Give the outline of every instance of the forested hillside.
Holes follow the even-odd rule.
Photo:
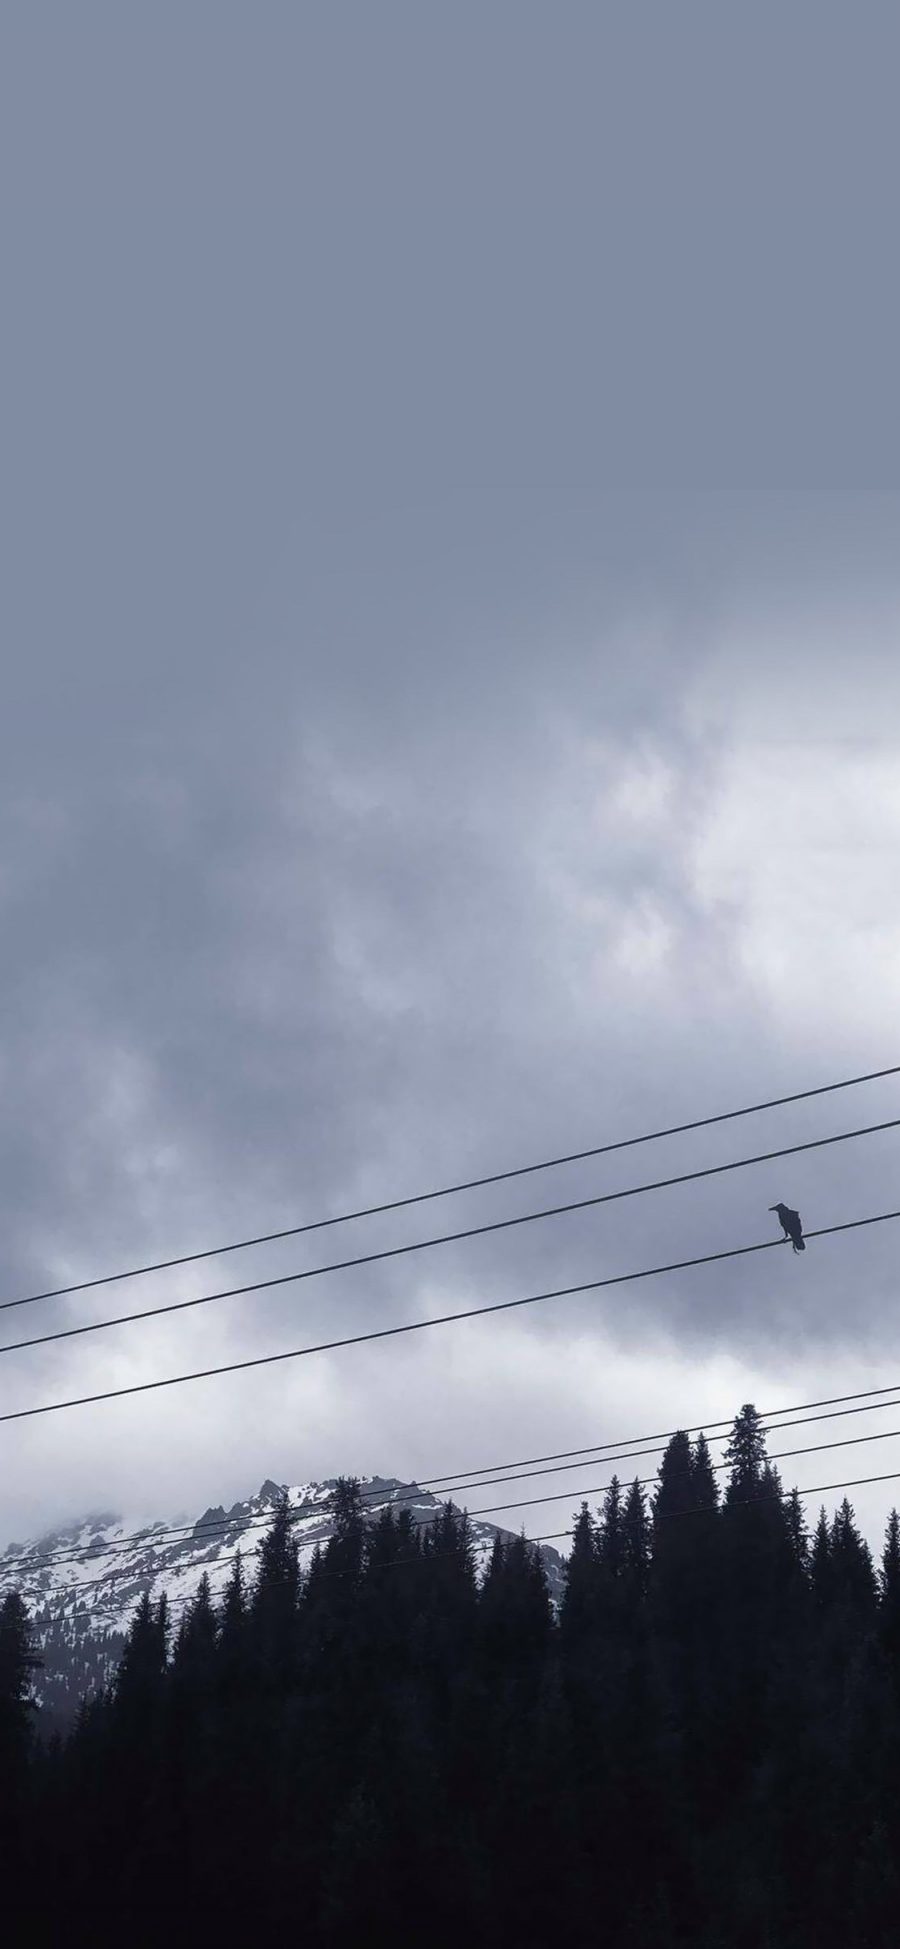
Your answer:
[[[331,1512],[337,1483],[333,1480],[288,1486],[267,1479],[256,1494],[230,1507],[208,1507],[193,1523],[157,1521],[132,1532],[121,1518],[110,1514],[87,1518],[0,1553],[0,1592],[16,1588],[27,1602],[35,1644],[43,1659],[38,1690],[43,1732],[69,1733],[82,1698],[104,1688],[116,1671],[128,1628],[140,1598],[166,1596],[170,1615],[178,1618],[197,1596],[204,1575],[215,1602],[240,1551],[251,1565],[280,1498],[287,1497],[299,1568],[305,1575],[317,1548],[323,1548],[332,1535]],[[443,1504],[429,1491],[394,1477],[369,1476],[360,1483],[360,1502],[370,1524],[388,1507],[407,1509],[417,1529],[424,1530],[438,1518]],[[511,1535],[475,1515],[469,1522],[469,1536],[476,1575],[484,1574],[496,1537]],[[552,1599],[558,1603],[563,1589],[564,1565],[557,1551],[545,1543],[539,1547]]]
[[[301,1576],[287,1497],[277,1507],[250,1584],[238,1562],[219,1608],[205,1586],[180,1612],[145,1597],[133,1619],[115,1685],[85,1707],[68,1742],[41,1743],[30,1708],[29,1620],[19,1599],[6,1597],[0,1623],[0,1762],[7,1813],[3,1895],[12,1940],[73,1940],[89,1918],[92,1942],[152,1943],[184,1934],[220,1943],[288,1941],[338,1949],[366,1943],[568,1945],[630,1949],[886,1949],[897,1942],[900,1886],[900,1538],[894,1514],[877,1572],[847,1502],[807,1537],[799,1497],[784,1495],[752,1406],[734,1424],[722,1497],[704,1440],[676,1434],[665,1451],[654,1496],[612,1482],[599,1513],[578,1515],[562,1606],[555,1616],[540,1559],[525,1540],[497,1541],[485,1578],[476,1579],[466,1519],[449,1504],[426,1532],[401,1508],[367,1521],[358,1484],[340,1483],[330,1538]]]

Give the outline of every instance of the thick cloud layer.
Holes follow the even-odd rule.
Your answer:
[[[511,446],[507,472],[454,437],[492,392],[476,355],[503,373],[499,344],[475,330],[477,284],[448,214],[485,209],[448,181],[441,225],[416,231],[411,189],[380,257],[371,200],[353,217],[363,157],[340,152],[300,195],[265,154],[222,146],[217,88],[237,87],[244,42],[230,14],[196,113],[175,115],[169,148],[147,119],[153,92],[136,43],[107,45],[109,95],[72,49],[82,95],[54,69],[61,118],[38,152],[7,252],[11,274],[2,763],[2,1283],[7,1297],[603,1141],[892,1062],[897,1052],[897,497],[590,491],[538,483]],[[19,1533],[88,1507],[124,1502],[139,1515],[230,1499],[262,1480],[356,1469],[421,1475],[727,1415],[748,1396],[768,1408],[900,1377],[893,1232],[886,1226],[789,1252],[678,1274],[459,1327],[0,1428],[0,1533]],[[895,1133],[161,1320],[6,1356],[4,1401],[25,1406],[764,1239],[776,1198],[798,1205],[809,1228],[894,1208]],[[351,1228],[4,1315],[7,1341],[889,1118],[899,1099],[891,1083]],[[888,1442],[865,1464],[815,1456],[784,1471],[810,1484],[891,1468]],[[563,375],[573,305],[548,322],[547,367]],[[567,1501],[523,1515],[534,1534],[568,1522]],[[127,71],[143,109],[133,129],[113,89]],[[297,108],[293,169],[318,149]],[[441,466],[418,466],[425,409]],[[100,93],[108,119],[105,154],[88,110]],[[894,1492],[888,1483],[871,1497],[874,1527]],[[459,354],[444,386],[441,347]]]

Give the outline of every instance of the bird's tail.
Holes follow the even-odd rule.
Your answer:
[[[805,1251],[805,1241],[802,1239],[793,1243],[793,1250],[795,1253]]]

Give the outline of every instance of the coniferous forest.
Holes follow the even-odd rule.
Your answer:
[[[285,1499],[248,1576],[237,1561],[223,1600],[214,1604],[206,1585],[179,1620],[145,1599],[134,1617],[115,1685],[84,1705],[71,1737],[42,1743],[28,1699],[36,1677],[26,1609],[12,1594],[0,1610],[0,1786],[4,1827],[3,1906],[7,1942],[292,1942],[330,1949],[386,1942],[434,1945],[608,1945],[613,1949],[884,1949],[900,1940],[900,1534],[894,1513],[877,1569],[847,1501],[808,1536],[798,1495],[785,1496],[752,1406],[734,1422],[722,1494],[703,1438],[670,1440],[653,1495],[612,1482],[599,1513],[578,1515],[561,1611],[554,1617],[540,1559],[523,1539],[498,1541],[485,1579],[476,1583],[465,1517],[451,1505],[424,1531],[400,1508],[367,1524],[358,1484],[339,1484],[332,1537],[301,1578]]]

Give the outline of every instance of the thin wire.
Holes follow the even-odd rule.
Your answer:
[[[628,1456],[609,1452],[623,1447],[626,1443],[668,1442],[676,1434],[704,1434],[717,1441],[723,1439],[734,1423],[734,1414],[719,1421],[706,1421],[680,1428],[654,1432],[576,1449],[488,1465],[475,1469],[461,1469],[451,1474],[426,1478],[430,1490],[446,1482],[459,1484],[459,1478],[475,1476],[498,1470],[530,1469],[535,1464],[567,1461],[571,1457],[581,1458],[604,1454],[604,1458],[612,1462]],[[872,1400],[875,1395],[900,1396],[900,1381],[882,1388],[862,1390],[858,1393],[795,1404],[763,1412],[764,1432],[774,1432],[783,1427],[803,1425],[807,1422],[835,1419],[845,1415],[878,1411],[900,1404],[900,1398]],[[832,1407],[835,1413],[809,1414],[804,1410]],[[858,1401],[869,1403],[860,1407],[842,1407],[836,1404]],[[474,1489],[485,1485],[476,1481],[467,1481],[464,1486]],[[781,1416],[799,1416],[799,1420],[785,1420]],[[517,1479],[511,1475],[505,1479]]]
[[[461,1469],[456,1476],[422,1478],[398,1495],[382,1488],[361,1490],[361,1501],[394,1508],[417,1502],[433,1493],[435,1484],[450,1484],[442,1489],[440,1500],[474,1490],[569,1472],[592,1462],[612,1464],[662,1453],[674,1434],[706,1434],[720,1426],[725,1432],[711,1435],[713,1441],[722,1442],[733,1425],[733,1416],[724,1423],[709,1423],[631,1439],[656,1445],[624,1448],[622,1443],[598,1443],[589,1448],[561,1452],[578,1458],[566,1461],[557,1456],[531,1458],[531,1463],[499,1463],[494,1466],[504,1472],[475,1481],[458,1479],[474,1472]],[[200,1547],[211,1546],[222,1532],[238,1532],[242,1537],[271,1526],[271,1514],[242,1519],[224,1516],[211,1523],[199,1522],[141,1531],[69,1549],[31,1553],[5,1565],[0,1558],[0,1574],[22,1578],[75,1563],[88,1563],[100,1557],[125,1556],[136,1544],[148,1551],[195,1542]],[[870,1401],[866,1406],[838,1409],[829,1414],[805,1414],[775,1421],[762,1417],[761,1432],[771,1434],[783,1428],[808,1426],[822,1421],[900,1406],[896,1392],[891,1399]],[[315,1501],[298,1504],[291,1512],[293,1524],[319,1514],[327,1516],[335,1502],[334,1492]],[[118,1573],[114,1569],[86,1583],[65,1585],[66,1590],[95,1587]],[[883,1440],[900,1431],[884,1432],[855,1440]],[[819,1447],[853,1445],[848,1441]],[[532,1466],[537,1462],[548,1462],[552,1466]],[[799,1406],[817,1407],[815,1402]],[[814,1452],[799,1450],[785,1453]]]
[[[574,1152],[332,1216],[156,1262],[149,1263],[1,1303],[0,1310],[75,1293],[220,1256],[401,1209],[565,1165],[586,1160],[806,1100],[899,1074],[900,1064],[813,1088]]]
[[[604,1493],[612,1487],[611,1480],[576,1488],[570,1487],[550,1494],[497,1505],[480,1506],[464,1511],[475,1518],[542,1505],[558,1500],[582,1499]],[[772,1462],[877,1441],[900,1438],[900,1428],[869,1435],[852,1437],[776,1452],[766,1459]],[[113,1569],[97,1577],[70,1583],[49,1594],[56,1598],[99,1587],[111,1582],[117,1573]],[[396,1508],[406,1503],[420,1501],[423,1493],[420,1487],[418,1492],[386,1500],[383,1492],[368,1492],[368,1500],[380,1494],[382,1507]],[[154,1575],[178,1576],[182,1570],[188,1574],[196,1572],[199,1563],[195,1560],[180,1566],[176,1563],[162,1566]],[[324,1508],[320,1505],[299,1505],[291,1514],[291,1524],[294,1528],[310,1514],[319,1514]],[[628,1459],[665,1452],[657,1447],[633,1450],[630,1455],[605,1458],[606,1462]],[[301,1539],[301,1543],[323,1544],[332,1541],[333,1531],[320,1536]],[[210,1562],[208,1567],[211,1571],[236,1560],[234,1553]],[[127,1582],[135,1582],[148,1572],[128,1569],[122,1573]],[[655,1477],[636,1478],[637,1486],[642,1488],[659,1487]],[[715,1474],[730,1466],[726,1459],[710,1465]],[[464,1493],[467,1487],[494,1486],[486,1482],[474,1485],[460,1485]],[[533,1474],[557,1474],[557,1470],[539,1470]],[[514,1481],[514,1477],[496,1478],[497,1487],[503,1480]],[[452,1490],[440,1499],[445,1502],[452,1497]],[[678,1470],[677,1475],[688,1475],[690,1470]],[[34,1573],[34,1563],[23,1568]],[[265,1521],[265,1527],[271,1527],[271,1517]],[[582,1464],[572,1463],[568,1467],[577,1468]],[[253,1528],[262,1526],[262,1522],[254,1522]]]
[[[452,1474],[418,1479],[406,1494],[392,1496],[391,1507],[415,1501],[442,1485],[441,1501],[455,1493],[565,1472],[593,1461],[614,1464],[646,1454],[661,1453],[676,1433],[709,1435],[714,1442],[724,1441],[734,1422],[733,1415],[722,1421],[699,1423],[676,1430],[662,1431],[543,1456],[493,1464],[501,1473],[486,1477],[487,1464],[478,1470],[461,1469]],[[205,1541],[224,1531],[238,1530],[241,1536],[269,1526],[271,1515],[262,1515],[245,1520],[224,1516],[213,1523],[198,1522],[141,1530],[100,1543],[87,1543],[73,1550],[59,1549],[27,1555],[15,1564],[17,1572],[59,1567],[74,1562],[88,1562],[100,1555],[125,1554],[135,1543],[152,1550],[172,1542]],[[801,1413],[797,1411],[828,1404],[815,1401],[765,1412],[760,1432],[771,1434],[785,1428],[900,1407],[899,1382],[891,1388],[866,1390],[856,1395],[836,1398],[866,1402],[863,1406],[835,1408],[829,1413]],[[296,1522],[311,1514],[327,1513],[336,1499],[333,1493],[312,1504],[298,1505],[291,1515]],[[385,1490],[361,1491],[364,1501],[386,1502]],[[624,1448],[625,1440],[660,1445]],[[871,1394],[891,1394],[891,1399],[869,1400]],[[0,1572],[12,1573],[13,1565],[0,1562]],[[461,1480],[477,1474],[486,1480]],[[535,1467],[536,1463],[559,1464],[551,1467]]]
[[[662,1450],[643,1446],[650,1443],[667,1443],[676,1434],[704,1434],[719,1442],[733,1426],[734,1415],[720,1419],[598,1443],[565,1451],[471,1467],[416,1480],[409,1495],[394,1498],[394,1503],[416,1500],[419,1493],[429,1493],[446,1484],[443,1495],[526,1479],[533,1475],[565,1472],[562,1468],[537,1468],[535,1464],[556,1463],[579,1467],[586,1458],[613,1463]],[[883,1410],[900,1404],[900,1381],[889,1385],[763,1411],[761,1432],[772,1433],[784,1428]],[[179,1525],[154,1526],[100,1543],[87,1543],[72,1551],[47,1551],[20,1559],[16,1569],[59,1566],[71,1562],[89,1561],[100,1554],[125,1551],[134,1543],[153,1549],[178,1538],[192,1539],[201,1525],[198,1521]],[[202,1525],[203,1538],[239,1527],[242,1535],[269,1524],[269,1515],[248,1519],[241,1528],[240,1520],[225,1516],[216,1522]],[[334,1501],[333,1494],[298,1507],[293,1517],[326,1511]],[[363,1491],[365,1500],[384,1500],[383,1490]],[[493,1482],[460,1479],[493,1473]],[[809,1413],[811,1409],[832,1409],[827,1413]],[[841,1406],[847,1402],[867,1405]]]
[[[840,1489],[878,1484],[888,1481],[900,1480],[900,1470],[861,1478],[786,1490],[775,1490],[781,1500],[791,1500],[795,1493],[803,1497],[828,1493]],[[768,1501],[768,1495],[735,1498],[722,1509],[717,1505],[697,1505],[689,1508],[664,1512],[664,1520],[682,1516],[724,1514],[736,1507],[754,1506]],[[575,1533],[574,1527],[556,1532],[544,1533],[524,1540],[531,1547],[572,1537]],[[398,1564],[405,1564],[416,1559],[402,1558],[376,1565],[377,1568],[393,1567]],[[171,1601],[181,1603],[192,1600],[184,1595]],[[435,1554],[452,1554],[450,1551]]]
[[[40,1415],[162,1389],[340,1349],[545,1302],[552,1299],[584,1293],[781,1247],[786,1240],[770,1240],[756,1244],[722,1251],[625,1274],[611,1276],[537,1294],[383,1328],[209,1368],[12,1411],[0,1413],[0,1423],[8,1423]],[[900,1218],[900,1209],[807,1232],[808,1239],[830,1235]]]
[[[667,1443],[677,1433],[689,1435],[703,1433],[721,1442],[734,1422],[733,1414],[718,1421],[690,1424],[685,1427],[595,1443],[581,1448],[467,1468],[419,1479],[410,1495],[394,1498],[394,1504],[416,1500],[418,1492],[430,1493],[439,1485],[452,1484],[443,1495],[529,1478],[533,1475],[561,1473],[563,1468],[537,1469],[534,1464],[559,1462],[579,1466],[587,1458],[615,1463],[646,1453],[662,1452],[659,1448],[625,1448],[625,1443]],[[792,1404],[764,1412],[762,1432],[773,1433],[780,1429],[887,1409],[900,1404],[900,1382],[845,1395]],[[86,1544],[73,1551],[51,1550],[20,1559],[15,1567],[18,1572],[90,1560],[98,1555],[125,1551],[135,1542],[154,1549],[174,1539],[190,1539],[201,1525],[197,1522],[146,1529],[100,1543]],[[201,1526],[204,1537],[239,1527],[241,1535],[270,1525],[269,1515],[246,1520],[227,1518]],[[309,1514],[327,1510],[334,1501],[333,1494],[305,1507]],[[491,1481],[459,1480],[500,1470]],[[362,1492],[367,1500],[383,1498],[383,1490]],[[0,1569],[11,1573],[14,1566],[0,1562]],[[831,1408],[829,1413],[809,1413],[805,1410]],[[863,1402],[862,1406],[832,1405],[845,1402]],[[896,1397],[891,1399],[871,1398],[886,1395]]]
[[[608,1481],[576,1489],[569,1488],[543,1496],[528,1498],[499,1505],[479,1506],[466,1510],[474,1518],[538,1506],[555,1501],[578,1497],[585,1498],[605,1492],[612,1486]],[[900,1437],[900,1428],[870,1436],[863,1436],[777,1452],[768,1458],[770,1462],[839,1448],[859,1443]],[[638,1487],[645,1488],[654,1486],[654,1477],[637,1478]],[[720,1472],[729,1466],[728,1462],[721,1461],[710,1465],[713,1472]],[[682,1476],[690,1471],[677,1471]],[[800,1490],[801,1495],[812,1492]],[[874,1480],[889,1478],[870,1478]],[[643,1451],[649,1453],[659,1451]]]
[[[900,1479],[900,1470],[871,1476],[789,1490],[776,1490],[781,1500],[791,1500],[795,1493],[807,1497],[852,1487],[867,1486]],[[526,1541],[531,1548],[572,1537],[576,1532],[573,1527],[556,1532],[543,1533]],[[704,1505],[665,1512],[665,1519],[683,1516],[720,1514],[719,1505]],[[170,1597],[165,1592],[167,1613],[171,1613],[175,1607],[196,1601],[196,1591]],[[736,1498],[727,1505],[727,1509],[757,1505],[768,1500],[767,1495]],[[91,1618],[121,1608],[117,1603],[92,1606],[90,1613],[73,1612],[73,1617],[86,1614]],[[423,1562],[423,1558],[405,1557],[386,1561],[375,1566],[380,1569]],[[237,1561],[243,1552],[239,1551],[233,1556],[209,1567],[215,1570]],[[330,1537],[315,1539],[319,1544],[333,1540],[334,1532]],[[448,1556],[453,1552],[434,1553]]]
[[[331,1263],[184,1300],[170,1302],[106,1320],[89,1322],[0,1346],[0,1356],[165,1315],[181,1312],[227,1299],[415,1253],[433,1247],[464,1240],[703,1179],[778,1158],[825,1147],[900,1126],[899,1117],[886,1122],[682,1174],[668,1178],[597,1195],[552,1208],[543,1209]],[[807,1237],[821,1235],[807,1232]],[[784,1244],[783,1239],[771,1243]]]

